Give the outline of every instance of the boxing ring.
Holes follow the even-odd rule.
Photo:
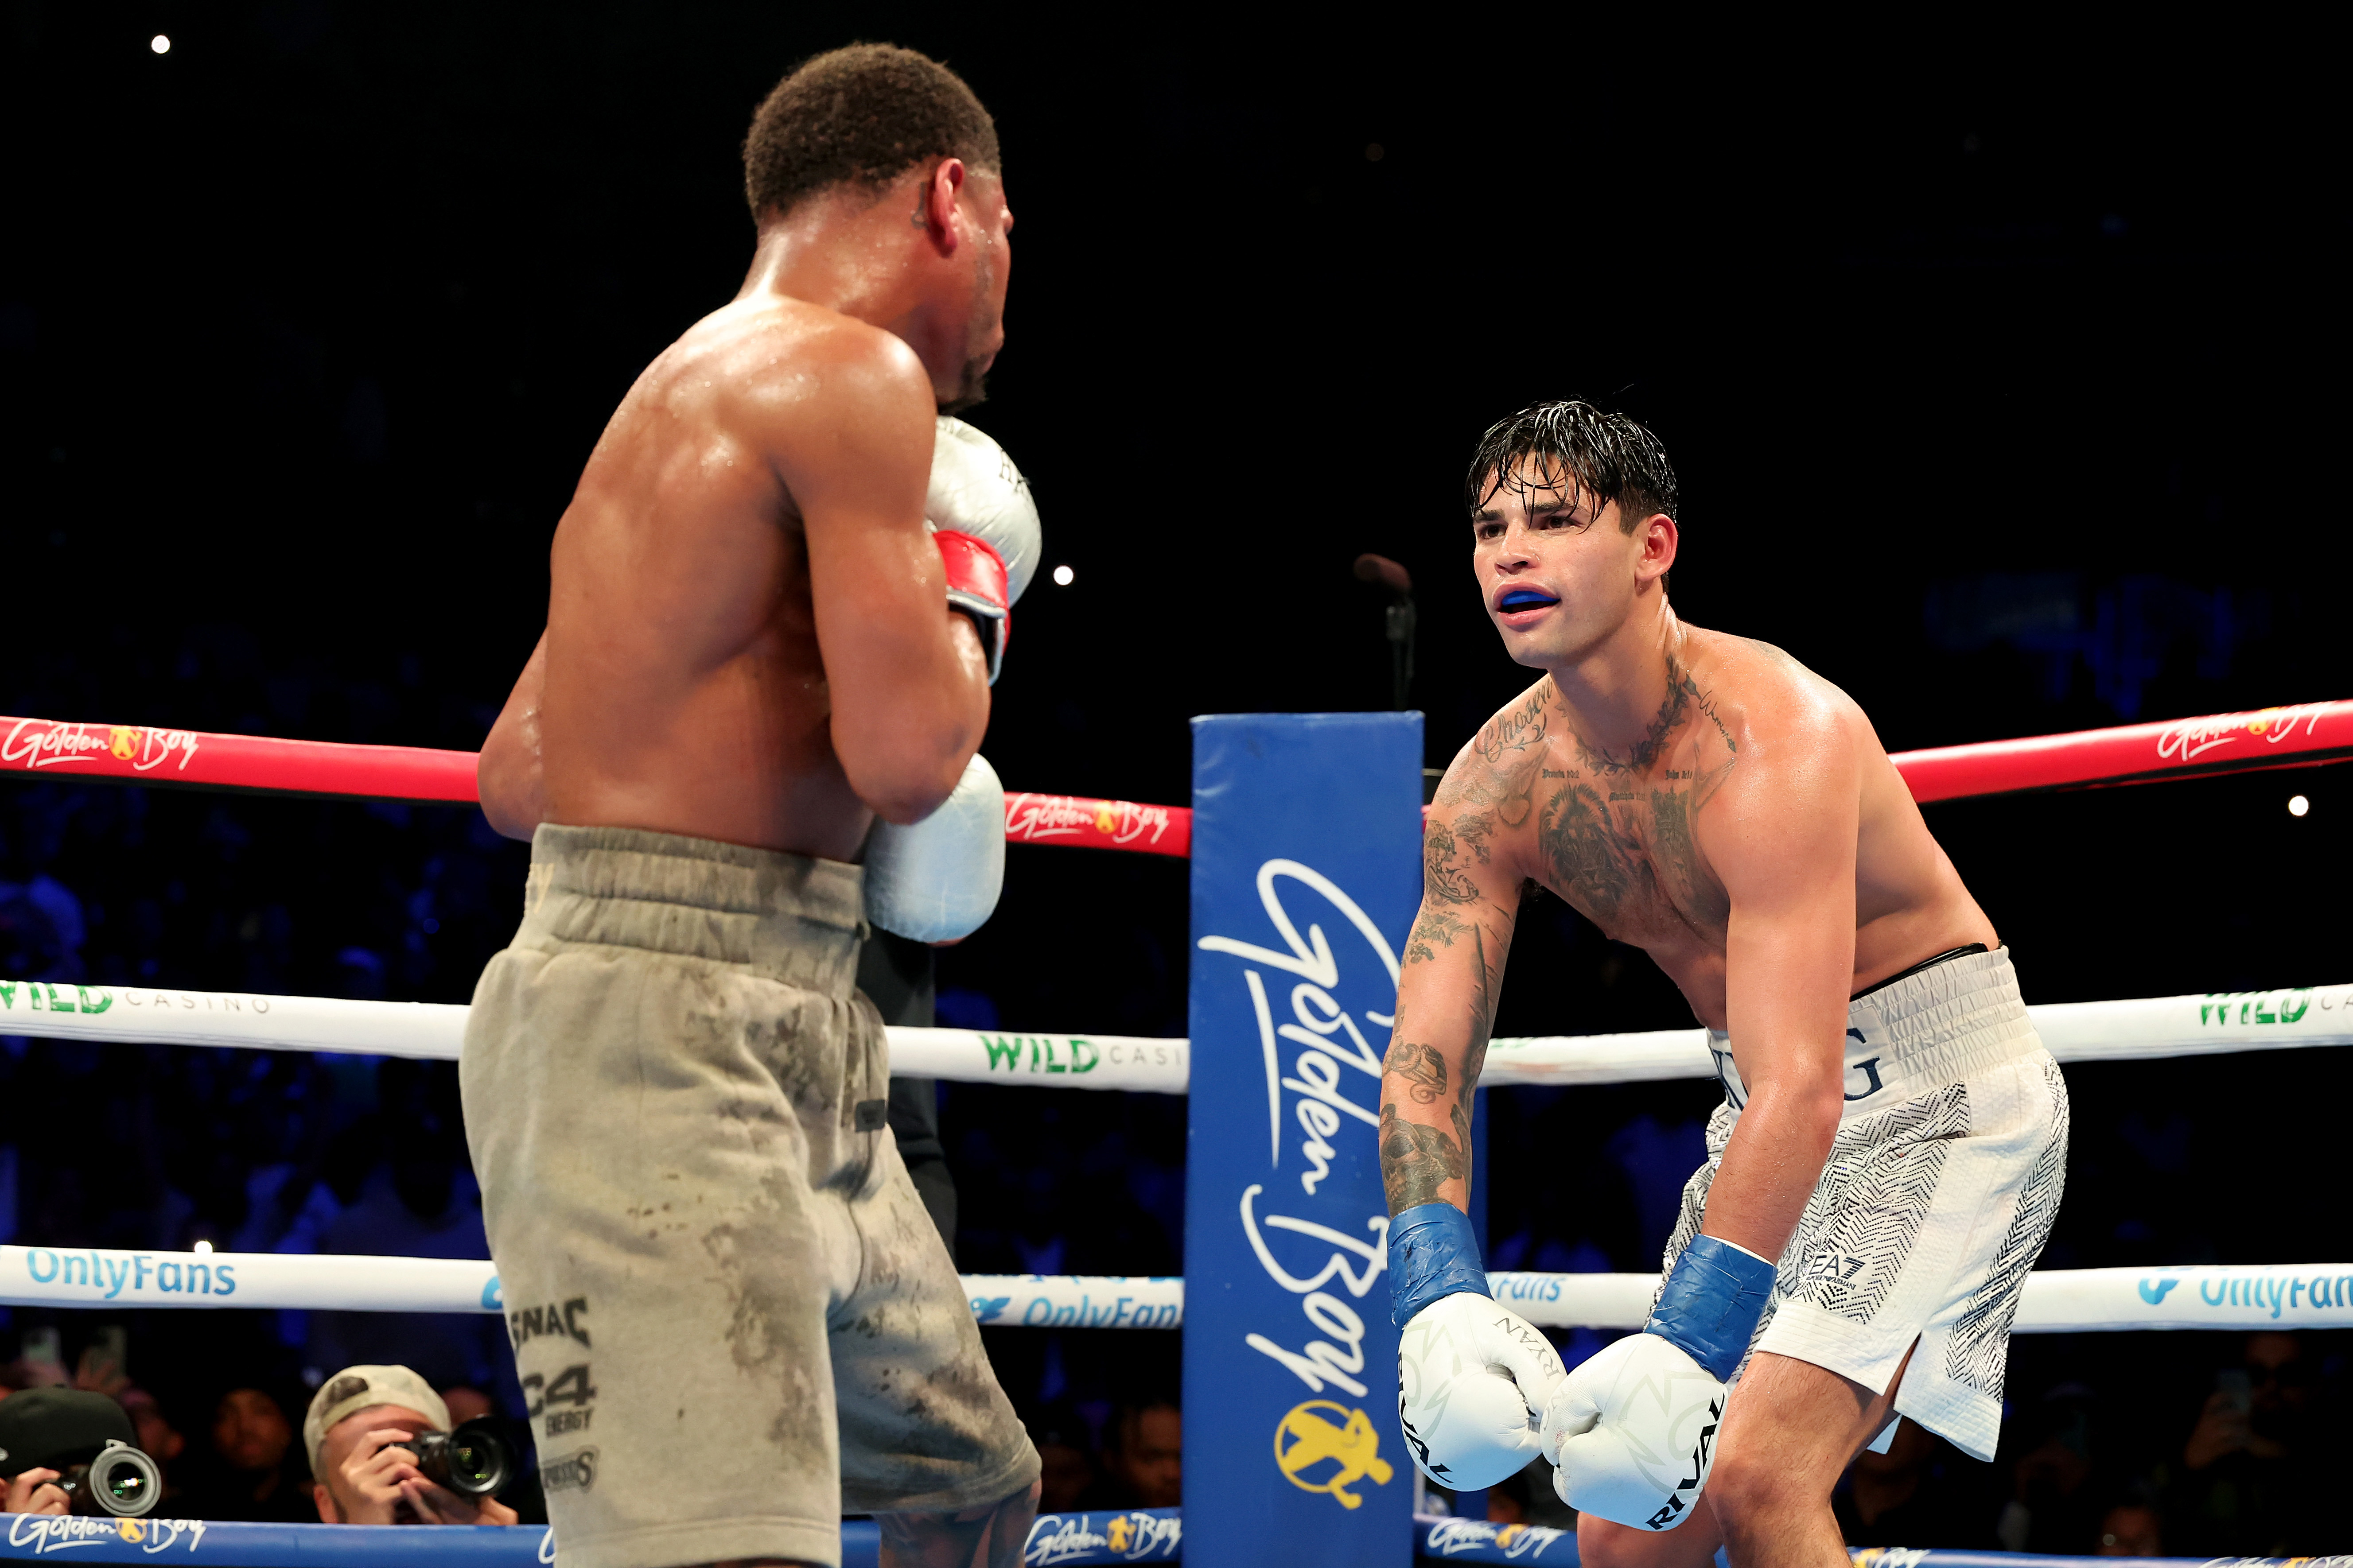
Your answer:
[[[1384,926],[1335,882],[1299,859],[1246,855],[1261,823],[1237,823],[1225,784],[1196,779],[1196,809],[1069,796],[1008,794],[1008,840],[1154,854],[1193,860],[1198,950],[1247,964],[1246,1058],[1263,1058],[1271,1121],[1263,1134],[1238,1122],[1232,1139],[1281,1161],[1282,1105],[1294,1102],[1314,1166],[1301,1184],[1317,1196],[1345,1118],[1371,1119],[1335,1087],[1344,1068],[1379,1072],[1338,993],[1341,971],[1321,924],[1299,934],[1276,883],[1310,888],[1396,972]],[[1380,1268],[1378,1245],[1310,1219],[1252,1215],[1253,1184],[1222,1238],[1189,1197],[1186,1261],[1192,1276],[1241,1239],[1325,1336],[1295,1352],[1260,1335],[1196,1339],[1201,1321],[1226,1310],[1229,1277],[1201,1296],[1189,1329],[1184,1279],[965,1275],[974,1315],[986,1325],[1187,1332],[1187,1383],[1208,1362],[1229,1378],[1289,1368],[1309,1387],[1384,1404],[1386,1310],[1372,1328],[1337,1296],[1312,1289],[1339,1277],[1360,1300]],[[0,1246],[0,1303],[78,1308],[286,1308],[480,1313],[529,1310],[505,1301],[488,1261],[195,1252],[127,1252]],[[464,805],[475,801],[474,753],[0,718],[0,770],[31,774],[280,795]],[[0,1035],[456,1059],[466,1023],[463,1006],[0,979]],[[2337,702],[1899,754],[1894,760],[1920,802],[2326,764],[2353,755],[2353,703]],[[290,1526],[9,1515],[0,1558],[68,1556],[107,1562],[180,1558],[270,1568],[281,1563],[551,1563],[554,1542],[546,1528]],[[2353,1327],[2353,1263],[2036,1271],[2027,1284],[2014,1331]],[[2060,1062],[2353,1045],[2353,983],[2255,992],[2031,1006],[2036,1029]],[[1278,1487],[1339,1503],[1335,1522],[1397,1528],[1380,1560],[1433,1559],[1573,1563],[1574,1537],[1541,1528],[1405,1514],[1397,1481],[1416,1477],[1402,1455],[1317,1450],[1346,1472],[1327,1481],[1293,1458],[1339,1436],[1333,1399],[1301,1402],[1275,1429],[1275,1476],[1264,1476],[1263,1429],[1250,1443],[1261,1484],[1284,1506],[1302,1506]],[[889,1030],[893,1071],[966,1082],[1188,1095],[1209,1047],[1202,977],[1195,976],[1194,1039],[934,1028]],[[1482,1088],[1714,1078],[1704,1029],[1492,1041]],[[1498,1273],[1489,1276],[1496,1298],[1546,1327],[1640,1328],[1656,1275]],[[1041,1565],[1179,1560],[1184,1529],[1178,1510],[1040,1516],[1024,1561]],[[1419,716],[1260,717],[1242,751],[1340,734],[1414,762],[1378,799],[1377,836],[1419,848],[1405,796],[1418,788]],[[1204,877],[1230,871],[1255,889],[1272,935],[1202,935]],[[1951,1568],[2065,1559],[1868,1549],[1855,1555],[1873,1568]],[[1331,1264],[1312,1280],[1293,1279],[1268,1248],[1275,1228],[1332,1243]],[[1279,1028],[1261,973],[1304,976]],[[876,1561],[871,1524],[844,1524],[844,1564]],[[1198,721],[1196,755],[1219,752],[1219,721]],[[1306,1047],[1282,1078],[1276,1038]],[[1210,1149],[1197,1098],[1193,1160]],[[1188,1400],[1187,1470],[1201,1413]],[[1388,1508],[1352,1521],[1369,1491]]]

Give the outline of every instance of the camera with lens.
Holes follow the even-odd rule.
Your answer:
[[[164,1479],[155,1460],[134,1446],[135,1431],[128,1415],[115,1400],[94,1392],[46,1386],[16,1394],[0,1402],[0,1479],[12,1479],[31,1468],[56,1470],[55,1485],[67,1494],[72,1513],[90,1516],[144,1517],[159,1505]]]
[[[163,1496],[162,1474],[153,1459],[142,1450],[119,1441],[110,1441],[94,1459],[64,1467],[54,1484],[67,1493],[71,1512],[79,1515],[142,1517],[152,1511]]]
[[[417,1468],[426,1479],[462,1496],[480,1497],[493,1495],[516,1473],[512,1447],[488,1418],[463,1423],[452,1430],[421,1430],[403,1446],[416,1455]]]

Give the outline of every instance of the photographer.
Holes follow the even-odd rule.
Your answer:
[[[89,1466],[111,1442],[134,1447],[136,1435],[131,1417],[116,1401],[101,1394],[62,1387],[42,1387],[14,1394],[0,1403],[0,1478],[5,1484],[0,1512],[58,1515],[75,1511],[69,1489],[91,1485],[86,1477],[74,1474],[75,1468]],[[152,1469],[131,1482],[152,1492],[155,1479]]]
[[[324,1381],[310,1405],[303,1434],[313,1473],[313,1495],[320,1519],[326,1523],[380,1524],[515,1524],[516,1512],[491,1496],[469,1496],[437,1482],[421,1467],[417,1441],[424,1433],[447,1433],[452,1426],[445,1402],[419,1375],[405,1366],[360,1365],[345,1369]]]

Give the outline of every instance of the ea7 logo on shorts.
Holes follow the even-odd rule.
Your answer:
[[[588,1330],[582,1321],[589,1310],[586,1298],[574,1298],[558,1306],[554,1303],[510,1311],[505,1316],[513,1348],[519,1352],[531,1339],[545,1336],[568,1337],[585,1347],[591,1344]]]
[[[596,1477],[599,1450],[592,1447],[562,1457],[542,1461],[541,1476],[543,1490],[550,1493],[572,1489],[587,1490],[592,1487]]]
[[[1804,1288],[1819,1299],[1816,1304],[1833,1307],[1842,1300],[1854,1282],[1870,1268],[1872,1260],[1867,1258],[1832,1252],[1822,1252],[1809,1258],[1800,1276]]]

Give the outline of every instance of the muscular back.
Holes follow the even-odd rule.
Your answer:
[[[554,536],[541,727],[548,819],[566,824],[628,826],[839,859],[854,858],[875,812],[911,821],[944,798],[987,721],[986,681],[968,625],[946,610],[941,567],[921,517],[933,444],[934,393],[913,354],[891,334],[811,304],[768,296],[742,300],[701,321],[644,371],[608,424]]]

